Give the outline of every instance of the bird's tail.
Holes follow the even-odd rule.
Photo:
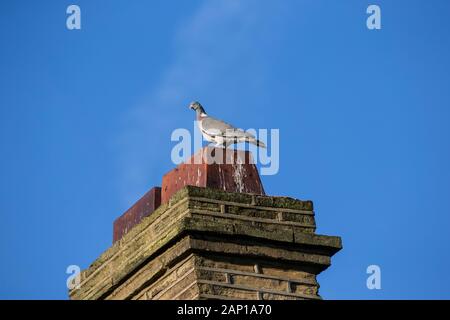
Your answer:
[[[248,142],[253,144],[259,147],[266,148],[266,144],[261,141],[255,138],[250,138],[248,141]]]

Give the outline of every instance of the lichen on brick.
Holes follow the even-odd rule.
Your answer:
[[[302,267],[303,272],[312,275],[301,277],[310,279],[312,287],[316,285],[314,276],[329,266],[331,256],[342,247],[341,238],[313,234],[315,228],[304,228],[300,223],[315,227],[311,201],[303,201],[287,197],[275,197],[226,192],[213,189],[187,186],[176,193],[168,203],[164,204],[126,233],[124,237],[107,250],[86,270],[82,274],[83,284],[81,289],[71,291],[71,298],[82,299],[98,299],[106,296],[139,299],[151,297],[167,298],[176,297],[179,290],[174,288],[165,293],[151,292],[147,295],[142,289],[137,288],[133,290],[133,283],[149,281],[155,282],[181,259],[191,254],[203,254],[209,256],[212,260],[196,259],[195,269],[200,264],[216,267],[222,266],[252,272],[256,260],[264,260],[267,266],[274,262],[273,268],[280,269],[277,263],[285,265],[292,264]],[[209,294],[230,297],[255,297],[255,292],[245,292],[240,289],[200,285]],[[266,280],[258,278],[257,282],[279,290],[289,285],[286,280]],[[224,273],[208,273],[201,273],[210,280],[221,282],[226,280]],[[291,290],[314,295],[318,292],[300,284],[297,290],[294,285]],[[171,283],[188,272],[189,267],[185,267],[174,273]],[[279,270],[280,275],[290,276],[303,274],[298,271]],[[227,262],[211,262],[216,255],[226,256]],[[275,298],[290,298],[289,294],[275,294],[266,295]],[[158,261],[144,273],[140,273],[144,266],[153,261]],[[198,295],[197,286],[184,296],[191,297]],[[193,279],[187,278],[181,282],[187,285]],[[272,273],[264,265],[261,272]],[[240,276],[245,282],[252,277]],[[155,278],[145,280],[144,275]],[[118,290],[122,285],[125,290]],[[133,292],[139,289],[139,293]]]

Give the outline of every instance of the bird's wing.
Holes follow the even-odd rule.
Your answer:
[[[225,122],[211,117],[204,118],[206,119],[201,120],[201,128],[203,132],[207,134],[212,136],[223,135],[228,131],[237,130],[233,126]]]
[[[202,131],[207,134],[211,136],[221,136],[225,138],[253,138],[255,137],[251,134],[235,127],[221,120],[216,119],[211,117],[206,117],[208,118],[203,119],[201,125]]]

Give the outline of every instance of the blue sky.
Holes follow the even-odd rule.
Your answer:
[[[280,128],[280,172],[276,175],[262,177],[267,194],[314,200],[319,233],[343,237],[344,249],[334,257],[332,267],[319,276],[321,295],[327,299],[409,299],[450,298],[450,204],[449,200],[450,181],[450,44],[448,16],[449,1],[356,1],[287,1],[226,0],[200,1],[79,1],[3,1],[0,5],[0,201],[0,298],[67,299],[65,268],[73,263],[85,268],[112,243],[112,221],[152,186],[160,184],[162,175],[172,168],[170,133],[177,128],[192,128],[193,113],[186,108],[191,100],[200,100],[208,112],[243,128]],[[382,30],[370,31],[366,28],[367,5],[379,4],[382,14]],[[74,2],[81,7],[82,30],[66,29],[66,7]],[[373,263],[382,267],[382,290],[368,290],[366,268]]]

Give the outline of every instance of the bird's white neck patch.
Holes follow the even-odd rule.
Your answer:
[[[202,117],[207,117],[207,114],[206,113],[202,113],[201,112],[200,117],[204,118]]]

